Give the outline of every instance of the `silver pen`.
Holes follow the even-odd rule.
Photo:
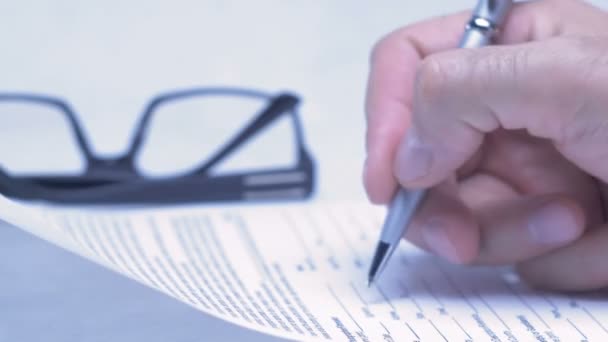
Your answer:
[[[368,276],[369,287],[376,281],[388,262],[391,256],[396,249],[419,205],[425,197],[427,190],[408,190],[401,188],[396,193],[389,207],[387,216],[382,229],[380,239],[373,257]],[[464,33],[459,45],[460,48],[472,48],[485,46],[490,44],[498,29],[502,24],[513,2],[512,0],[479,0],[474,10],[471,18],[465,27]]]

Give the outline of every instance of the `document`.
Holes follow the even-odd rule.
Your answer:
[[[362,203],[229,205],[123,209],[79,208],[21,204],[0,197],[0,218],[170,296],[205,313],[260,332],[292,340],[331,341],[608,341],[608,299],[606,295],[590,293],[578,296],[531,291],[509,268],[463,267],[449,265],[403,242],[379,282],[368,289],[366,275],[384,215],[384,209]]]

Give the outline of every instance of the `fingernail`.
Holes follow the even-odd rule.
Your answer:
[[[433,253],[453,262],[459,262],[460,257],[454,244],[451,242],[446,233],[446,229],[441,221],[434,219],[422,228],[422,234],[427,246]]]
[[[427,175],[430,171],[433,160],[432,150],[429,146],[422,143],[415,133],[412,132],[407,135],[400,148],[397,163],[397,172],[399,179],[402,183],[407,183],[415,181]]]
[[[571,209],[563,205],[556,203],[550,203],[543,206],[532,215],[529,221],[528,227],[533,239],[539,243],[547,245],[560,245],[571,241],[577,238],[579,234],[579,225],[574,213]]]

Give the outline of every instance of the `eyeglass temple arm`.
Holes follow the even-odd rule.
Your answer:
[[[215,165],[233,152],[245,142],[257,134],[283,114],[293,109],[299,103],[299,99],[295,95],[284,93],[276,96],[268,106],[251,122],[229,141],[224,148],[214,155],[202,166],[193,172],[193,174],[205,174]],[[296,126],[296,137],[299,143],[301,143],[300,128]],[[295,124],[299,127],[299,123],[296,118]]]

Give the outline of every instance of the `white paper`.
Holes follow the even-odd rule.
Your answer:
[[[367,289],[366,274],[385,210],[362,204],[301,204],[118,210],[74,209],[22,205],[0,199],[0,218],[163,292],[206,313],[261,332],[297,340],[377,341],[608,341],[608,310],[605,296],[590,294],[574,297],[559,294],[531,292],[508,269],[472,268],[450,266],[403,243],[377,286]]]

